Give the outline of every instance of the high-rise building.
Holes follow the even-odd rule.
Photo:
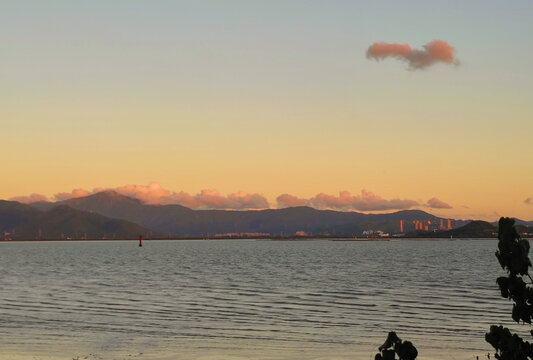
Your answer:
[[[444,223],[444,219],[440,219],[440,224],[439,229],[441,230],[445,230]]]
[[[403,233],[404,231],[404,220],[400,220],[400,233]]]
[[[448,219],[447,222],[447,229],[450,230],[452,229],[451,220],[452,219]]]

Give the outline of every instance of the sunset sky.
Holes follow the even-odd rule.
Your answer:
[[[416,208],[447,217],[495,220],[502,215],[533,220],[533,90],[532,1],[288,1],[18,1],[0,2],[0,119],[2,128],[0,199],[39,194],[53,201],[105,189],[116,189],[151,203],[181,203],[194,208],[272,208],[301,204],[341,210],[384,211]],[[435,39],[453,47],[453,58],[420,58]],[[403,48],[371,48],[376,43],[410,45]],[[391,58],[372,51],[397,51],[403,54]]]

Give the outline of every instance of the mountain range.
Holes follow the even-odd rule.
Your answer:
[[[58,205],[46,211],[42,211],[31,206],[17,202],[0,200],[0,235],[5,239],[52,239],[83,238],[92,239],[115,238],[135,238],[141,235],[152,235],[152,231],[129,221],[109,218],[99,214],[86,212],[74,209],[65,205]]]
[[[65,200],[60,202],[39,202],[26,205],[10,201],[0,201],[0,230],[9,237],[15,239],[62,238],[68,237],[75,238],[135,238],[141,235],[160,238],[179,237],[205,237],[230,236],[240,234],[256,236],[290,236],[296,233],[320,236],[347,236],[360,235],[366,230],[380,230],[391,233],[400,233],[400,220],[402,220],[404,233],[416,234],[414,222],[423,222],[434,227],[443,223],[447,225],[447,220],[419,210],[407,210],[384,214],[371,214],[325,210],[320,210],[305,206],[277,209],[239,211],[219,210],[194,210],[178,205],[150,205],[112,191],[105,191],[84,197]],[[460,228],[471,221],[451,219],[450,223],[453,229]],[[480,233],[488,233],[485,227]],[[531,225],[522,221],[522,225]]]
[[[399,232],[399,220],[404,220],[407,231],[412,225],[413,220],[438,222],[440,218],[419,210],[409,210],[396,212],[388,214],[367,214],[356,212],[344,212],[328,210],[319,210],[306,206],[280,209],[275,209],[244,211],[210,210],[194,210],[178,205],[147,205],[136,199],[130,198],[112,191],[106,191],[85,197],[66,200],[59,203],[80,210],[98,213],[107,217],[131,221],[149,229],[179,237],[194,236],[212,237],[218,234],[241,233],[267,233],[273,235],[291,235],[299,231],[312,234],[347,235],[359,234],[368,229],[378,229],[388,232]],[[42,203],[33,205],[42,209],[59,204]],[[462,221],[453,221],[453,226],[463,225]]]

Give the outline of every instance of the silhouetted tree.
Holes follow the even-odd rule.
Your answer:
[[[403,341],[397,336],[395,332],[389,332],[388,336],[384,344],[377,349],[381,352],[376,354],[375,360],[393,360],[397,359],[402,360],[415,360],[418,354],[416,347],[409,341]],[[397,354],[398,358],[395,358]]]
[[[499,221],[498,238],[498,250],[495,254],[502,268],[507,271],[508,276],[498,277],[497,282],[501,292],[501,296],[513,301],[512,317],[514,321],[531,324],[533,316],[533,286],[533,280],[528,272],[532,265],[528,256],[530,246],[528,240],[521,239],[514,226],[514,219],[502,217]],[[489,332],[485,336],[486,341],[496,349],[495,358],[502,360],[533,360],[533,345],[521,338],[516,334],[512,334],[510,330],[501,326],[492,325]],[[533,331],[530,332],[533,337]]]
[[[498,249],[495,254],[502,268],[507,271],[508,275],[500,277],[496,280],[501,292],[501,296],[514,302],[511,316],[515,322],[532,324],[533,316],[533,279],[528,272],[532,265],[529,256],[530,245],[528,240],[521,239],[514,225],[515,219],[503,217],[499,219],[498,238]],[[512,333],[509,329],[502,326],[492,325],[489,332],[485,336],[486,341],[492,345],[496,351],[495,358],[501,360],[533,360],[533,344]],[[380,353],[376,354],[375,360],[395,360],[397,355],[399,360],[414,360],[418,354],[417,350],[411,342],[401,340],[394,332],[390,332],[384,344],[378,348]],[[533,337],[533,329],[529,332]],[[490,353],[486,356],[490,359]]]

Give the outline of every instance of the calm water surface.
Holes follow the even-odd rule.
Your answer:
[[[472,359],[491,350],[483,338],[490,324],[512,325],[510,318],[511,304],[500,297],[495,278],[504,274],[494,257],[497,241],[444,241],[336,242],[328,241],[283,242],[243,240],[237,241],[146,241],[141,249],[133,241],[0,243],[0,359],[140,359],[372,359],[377,347],[382,344],[389,330],[396,330],[401,338],[412,341],[418,348],[421,359]]]

